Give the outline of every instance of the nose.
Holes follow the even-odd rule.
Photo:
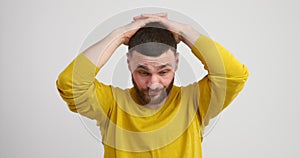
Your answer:
[[[160,88],[160,80],[159,76],[158,76],[154,74],[155,75],[151,75],[151,76],[148,83],[148,87],[151,89],[155,89]]]

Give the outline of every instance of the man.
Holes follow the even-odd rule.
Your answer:
[[[125,158],[134,157],[170,157],[174,158],[191,157],[202,157],[201,146],[203,130],[210,120],[222,111],[237,95],[242,89],[248,77],[248,69],[238,61],[223,47],[209,38],[201,34],[190,26],[169,20],[166,13],[144,14],[133,18],[133,22],[114,30],[104,38],[90,47],[77,57],[59,76],[57,82],[57,87],[62,97],[66,102],[71,110],[96,121],[100,128],[105,152],[104,157],[110,158],[119,157]],[[127,56],[128,67],[132,75],[133,87],[126,90],[103,84],[94,78],[113,53],[121,44],[128,45],[129,50]],[[181,41],[186,44],[203,64],[208,73],[203,79],[184,87],[180,87],[173,85],[174,78],[178,65],[177,43]]]

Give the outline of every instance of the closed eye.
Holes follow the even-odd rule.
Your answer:
[[[138,73],[142,76],[149,76],[151,74],[148,72],[143,70],[139,70]]]
[[[167,69],[167,70],[160,71],[159,74],[162,76],[168,75],[167,74],[171,71]]]

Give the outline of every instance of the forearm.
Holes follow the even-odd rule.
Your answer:
[[[180,38],[181,41],[185,43],[188,47],[192,49],[192,48],[197,40],[201,35],[202,34],[190,26],[188,25],[184,25],[179,34]]]
[[[101,68],[108,60],[116,49],[124,42],[122,36],[122,32],[119,30],[117,29],[113,31],[104,38],[98,42],[91,46],[82,53],[95,65],[99,68]]]
[[[228,106],[243,88],[247,79],[249,74],[246,66],[240,62],[227,50],[219,44],[206,36],[202,36],[193,44],[192,51],[197,58],[204,64],[204,68],[208,71],[208,75],[206,76],[198,82],[200,93],[200,103],[199,107],[202,119],[202,125],[206,126],[211,118],[213,118],[219,114],[222,110]]]
[[[234,58],[234,56],[222,46],[216,42],[209,38],[203,35],[199,32],[193,28],[191,26],[182,24],[183,25],[179,25],[180,27],[179,35],[181,39],[180,40],[185,43],[188,47],[190,47],[194,55],[203,63],[205,68],[208,72],[209,75],[235,76],[236,75],[245,73],[244,66],[244,65]]]
[[[58,89],[61,96],[68,104],[69,105],[75,105],[75,99],[77,99],[77,103],[82,101],[78,101],[80,100],[84,100],[81,96],[87,92],[93,85],[95,80],[95,76],[99,70],[93,63],[82,54],[79,54],[59,75],[56,83]]]
[[[105,85],[100,82],[98,82],[95,76],[98,72],[99,68],[94,65],[84,54],[79,54],[60,74],[56,82],[57,88],[61,96],[68,106],[71,111],[80,113],[82,115],[87,117],[91,119],[95,119],[99,121],[101,120],[102,116],[104,116],[103,112],[107,113],[109,109],[112,104],[108,101],[114,100],[110,97],[111,95],[111,87]]]
[[[185,43],[192,51],[195,56],[203,63],[206,70],[208,70],[209,74],[224,74],[225,70],[223,69],[222,58],[220,53],[213,40],[210,39],[202,35],[196,30],[190,26],[188,25],[184,25],[180,32],[181,41]]]
[[[83,102],[85,100],[86,94],[92,94],[93,89],[95,80],[95,77],[99,70],[107,61],[113,53],[122,43],[122,34],[118,28],[109,34],[104,38],[87,49],[81,54],[78,55],[67,67],[59,76],[57,82],[57,87],[61,95],[66,102],[70,105],[75,105],[75,99],[77,103]]]
[[[204,36],[200,36],[193,45],[192,47],[192,51],[197,58],[204,64],[204,68],[207,70],[209,75],[219,76],[224,77],[247,77],[248,74],[246,66],[240,62],[227,50],[222,46],[208,37]]]
[[[138,20],[118,28],[114,30],[101,40],[88,48],[75,59],[59,76],[57,82],[57,86],[59,91],[62,96],[68,103],[72,104],[73,99],[77,99],[79,102],[84,101],[84,98],[87,97],[88,91],[91,92],[93,89],[95,81],[95,76],[102,66],[106,63],[113,53],[121,44],[125,44],[138,29],[142,27],[149,22],[153,22],[158,19],[152,18],[148,18],[146,19]],[[105,89],[103,84],[100,89]]]

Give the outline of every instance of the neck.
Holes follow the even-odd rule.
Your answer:
[[[156,110],[162,107],[164,104],[167,98],[167,97],[160,103],[154,104],[148,103],[150,104],[143,105],[144,107],[154,110]]]
[[[169,96],[169,93],[167,97],[163,99],[160,103],[145,103],[145,101],[143,101],[137,93],[138,93],[135,88],[131,88],[130,91],[129,91],[132,98],[139,106],[141,106],[154,110],[158,109],[162,107]]]

